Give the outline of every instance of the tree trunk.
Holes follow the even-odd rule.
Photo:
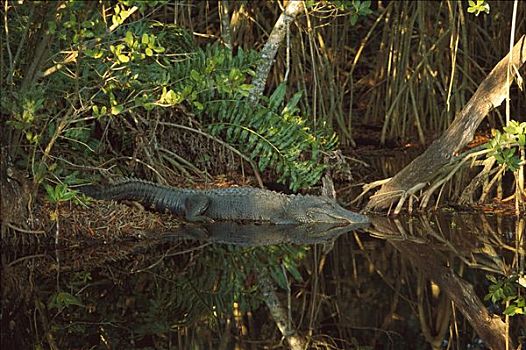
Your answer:
[[[251,102],[255,103],[263,93],[269,72],[274,61],[274,58],[281,43],[284,39],[291,23],[295,18],[304,8],[304,1],[289,1],[284,11],[276,22],[272,31],[265,45],[261,50],[260,54],[262,61],[257,70],[256,75],[253,81],[253,88],[249,97]]]
[[[505,98],[510,85],[513,79],[507,80],[508,62],[518,70],[526,60],[526,36],[523,35],[508,55],[499,62],[483,82],[463,109],[457,116],[443,136],[433,142],[427,150],[414,160],[380,188],[370,199],[365,209],[371,211],[389,208],[399,198],[408,191],[432,180],[436,175],[442,166],[448,163],[452,157],[471,141],[478,126],[489,112],[494,108],[500,105]],[[511,68],[512,77],[515,75],[515,69]]]

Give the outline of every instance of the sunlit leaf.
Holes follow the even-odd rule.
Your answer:
[[[120,62],[125,63],[129,62],[130,60],[129,56],[122,54],[118,54],[117,57]]]
[[[124,107],[121,105],[116,105],[111,107],[111,114],[113,115],[117,115],[121,113],[123,111]]]
[[[141,38],[141,43],[145,45],[147,45],[149,42],[149,38],[148,34],[144,33]]]
[[[127,31],[125,37],[124,41],[128,44],[129,47],[132,47],[134,42],[134,38],[132,33],[131,31]]]

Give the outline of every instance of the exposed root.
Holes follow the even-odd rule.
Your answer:
[[[464,190],[459,199],[459,203],[462,205],[469,205],[473,204],[473,198],[476,190],[488,181],[489,177],[494,170],[493,167],[496,161],[495,158],[491,157],[484,160],[479,164],[483,166],[483,168],[480,173],[475,176],[470,183]]]
[[[407,198],[409,198],[408,211],[412,213],[412,204],[415,197],[416,199],[415,193],[426,186],[426,184],[424,183],[419,183],[403,193],[393,213],[395,215],[399,214],[403,207],[404,203]]]
[[[387,178],[387,179],[380,180],[372,182],[373,183],[366,184],[363,186],[363,190],[351,203],[351,204],[355,204],[366,194],[371,190],[375,188],[383,185],[391,180],[391,178]]]
[[[468,164],[472,167],[483,167],[480,171],[463,190],[458,201],[460,205],[473,205],[475,202],[480,204],[485,203],[488,197],[492,192],[496,184],[500,185],[507,166],[502,164],[495,167],[496,159],[487,155],[492,151],[483,146],[479,146],[451,159],[449,163],[445,165],[441,169],[430,183],[418,183],[407,191],[397,190],[373,194],[370,199],[374,199],[379,202],[386,200],[396,204],[395,210],[391,211],[392,205],[388,210],[388,214],[392,214],[396,215],[400,213],[407,201],[407,209],[410,214],[413,210],[413,204],[415,200],[420,202],[419,207],[422,210],[428,208],[437,190],[440,189],[439,193],[434,202],[438,206],[445,186],[453,177],[456,174]],[[526,192],[521,185],[521,181],[523,182],[521,170],[524,166],[522,161],[518,170],[514,172],[515,182],[515,190],[510,199],[515,199],[515,212],[518,214],[526,210]],[[364,196],[367,192],[388,182],[392,179],[390,178],[369,183],[363,186],[363,190],[361,194],[353,200],[353,203],[357,201]],[[476,191],[481,191],[478,200],[474,199]],[[428,187],[422,194],[418,195],[417,192],[425,188]],[[484,159],[479,159],[482,157],[489,157]]]

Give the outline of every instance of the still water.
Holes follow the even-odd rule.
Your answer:
[[[182,226],[161,234],[106,243],[95,240],[66,246],[40,244],[20,245],[4,244],[2,251],[2,349],[263,349],[267,348],[378,349],[514,349],[525,342],[526,322],[523,315],[503,316],[504,310],[520,310],[525,294],[525,219],[477,214],[442,213],[420,216],[391,218],[373,217],[371,226],[285,225],[246,225],[227,223]],[[494,298],[484,298],[491,292]]]

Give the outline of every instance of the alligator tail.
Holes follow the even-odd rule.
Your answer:
[[[171,211],[177,211],[179,206],[176,202],[177,196],[174,196],[173,189],[156,184],[147,181],[134,179],[125,179],[116,183],[105,186],[91,185],[82,186],[77,189],[82,193],[97,200],[113,200],[120,201],[124,200],[137,201],[146,206],[155,208],[156,210],[163,211],[167,209]]]

